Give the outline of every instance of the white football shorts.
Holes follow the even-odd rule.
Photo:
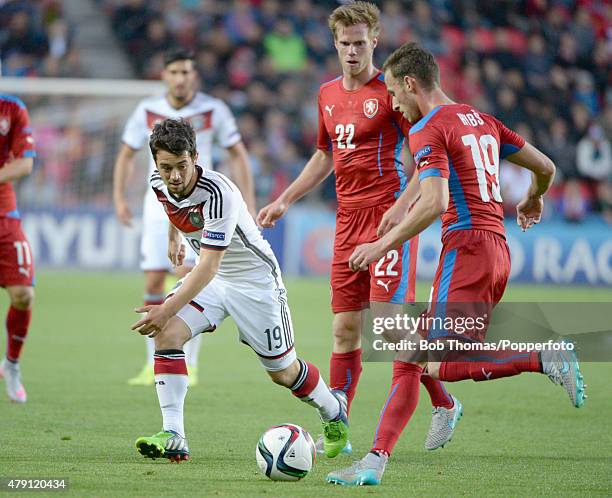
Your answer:
[[[141,255],[141,262],[140,267],[142,271],[172,271],[173,267],[168,257],[168,227],[169,221],[166,219],[148,219],[145,215],[142,222]],[[184,264],[188,266],[194,266],[196,261],[197,255],[188,242],[184,240],[185,250],[185,255]]]
[[[231,316],[237,325],[239,333],[239,341],[251,347],[255,352],[264,368],[269,371],[279,371],[285,369],[295,361],[296,356],[292,323],[284,286],[279,288],[272,277],[251,282],[235,281],[230,282],[217,276],[188,304],[176,314],[187,324],[193,337],[201,332],[210,332],[219,327],[226,317]],[[180,280],[175,289],[182,284]]]

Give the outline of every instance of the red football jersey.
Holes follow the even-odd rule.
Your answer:
[[[442,216],[442,238],[448,231],[476,229],[488,230],[505,236],[503,221],[503,212],[499,181],[499,165],[501,159],[520,150],[525,145],[525,140],[494,117],[478,111],[472,106],[461,104],[437,106],[413,126],[409,133],[409,145],[415,161],[420,181],[432,175],[448,179],[450,196],[448,209]]]
[[[35,157],[34,142],[27,109],[24,103],[16,97],[0,93],[0,168],[12,160],[27,157]],[[0,183],[0,217],[20,217],[17,210],[15,193],[11,182]]]
[[[344,89],[341,77],[321,85],[318,98],[319,120],[317,147],[322,150],[333,151],[333,159],[336,178],[336,189],[339,206],[347,208],[356,208],[376,205],[394,201],[404,189],[407,183],[401,156],[402,148],[410,126],[401,113],[392,111],[392,99],[385,86],[383,74],[379,72],[376,76],[358,90],[351,91]]]

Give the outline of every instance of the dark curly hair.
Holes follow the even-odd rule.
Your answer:
[[[189,122],[181,118],[182,119],[166,119],[156,124],[155,125],[149,140],[149,146],[154,159],[156,159],[157,151],[164,150],[177,156],[182,154],[187,151],[190,157],[195,158],[197,150],[195,133],[193,128]]]

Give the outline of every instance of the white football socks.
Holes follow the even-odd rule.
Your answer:
[[[185,438],[183,410],[185,397],[187,392],[188,382],[188,376],[177,374],[155,374],[155,383],[163,420],[163,428],[165,431],[172,430],[180,435]]]

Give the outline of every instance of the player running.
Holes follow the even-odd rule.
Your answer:
[[[180,232],[199,255],[199,262],[166,299],[162,305],[148,305],[136,310],[148,314],[131,328],[155,339],[155,382],[163,419],[163,430],[154,436],[137,438],[137,450],[146,457],[155,458],[163,456],[175,461],[186,460],[189,454],[183,423],[183,404],[187,390],[187,372],[183,347],[189,339],[204,332],[212,332],[230,315],[238,326],[240,340],[252,348],[273,381],[290,389],[293,395],[317,409],[322,420],[325,452],[328,457],[336,457],[345,446],[348,436],[346,397],[342,391],[330,391],[315,366],[297,357],[294,345],[293,329],[285,289],[277,261],[269,245],[262,237],[237,187],[223,175],[202,168],[195,164],[197,157],[195,133],[187,121],[168,119],[155,125],[149,143],[157,168],[150,181],[152,189],[171,222],[169,235],[176,245],[180,244]],[[175,264],[181,264],[183,255],[178,251],[170,251]]]
[[[6,327],[8,338],[6,355],[0,364],[0,378],[4,377],[8,399],[18,403],[26,403],[27,397],[21,378],[21,371],[19,361],[31,319],[34,296],[34,265],[29,243],[22,229],[15,193],[12,182],[31,173],[33,165],[33,159],[36,155],[27,108],[19,98],[10,95],[0,94],[0,285],[6,289],[11,303],[6,318]]]
[[[369,306],[374,316],[392,316],[403,311],[404,302],[414,302],[418,237],[411,239],[381,255],[371,266],[368,273],[354,273],[348,266],[348,258],[358,244],[374,240],[400,221],[418,194],[418,182],[412,180],[408,187],[401,157],[404,141],[410,126],[400,112],[394,111],[381,72],[373,65],[373,53],[378,41],[380,11],[376,6],[367,2],[355,2],[336,8],[328,19],[342,68],[341,76],[321,86],[318,99],[319,119],[317,149],[299,176],[278,199],[261,210],[257,218],[259,226],[270,228],[297,201],[335,171],[338,204],[331,279],[333,322],[333,348],[330,363],[330,386],[346,393],[350,409],[361,373],[361,344],[362,310]],[[431,450],[442,446],[451,439],[456,424],[448,425],[447,420],[458,420],[461,408],[459,401],[447,393],[442,383],[424,374],[421,380],[429,392],[434,409],[431,427],[424,446]],[[345,451],[350,454],[350,444]]]
[[[468,105],[458,104],[449,99],[439,86],[439,68],[432,54],[409,42],[389,56],[383,67],[387,87],[393,98],[393,107],[401,112],[413,124],[408,137],[419,175],[421,197],[405,219],[376,242],[360,245],[349,258],[349,265],[355,271],[366,270],[371,262],[419,233],[441,216],[443,248],[432,288],[431,312],[435,317],[465,316],[465,310],[455,303],[483,303],[482,312],[487,313],[501,300],[510,272],[510,256],[505,237],[499,182],[499,164],[502,157],[533,172],[532,183],[525,197],[517,206],[517,222],[524,231],[539,222],[543,208],[543,197],[552,183],[555,167],[551,160],[495,118]],[[424,368],[434,377],[446,381],[470,379],[477,381],[491,380],[526,372],[544,373],[555,383],[565,388],[573,405],[580,408],[584,402],[584,385],[575,354],[571,351],[549,351],[525,353],[514,351],[488,352],[478,358],[449,353],[439,362],[428,362],[406,355],[397,358],[395,372],[389,396],[380,417],[372,449],[363,459],[346,469],[330,473],[327,478],[329,482],[348,485],[379,484],[388,458],[418,403],[420,377]],[[469,329],[462,335],[450,334],[456,340],[484,342],[486,329]],[[431,327],[427,332],[429,340],[446,340],[450,335]]]
[[[251,213],[255,213],[253,184],[248,156],[233,116],[224,102],[194,89],[197,76],[193,53],[183,50],[175,50],[166,55],[162,77],[168,89],[166,94],[145,99],[139,104],[127,122],[122,138],[122,145],[116,161],[114,173],[114,200],[117,216],[124,225],[131,225],[132,215],[125,197],[126,186],[134,167],[134,156],[147,140],[155,123],[169,117],[189,119],[196,131],[198,151],[202,163],[212,168],[212,146],[214,141],[227,150],[232,176],[242,192]],[[168,259],[168,221],[150,189],[144,197],[141,249],[141,267],[145,276],[145,304],[160,304],[164,297],[165,276],[173,269]],[[153,340],[147,339],[147,362],[139,375],[127,381],[131,385],[153,385],[153,359],[154,345]],[[200,337],[198,336],[186,347],[190,376],[190,385],[195,385],[198,379],[197,371]],[[188,246],[184,266],[176,270],[178,276],[184,276],[195,263],[195,253]],[[150,158],[150,174],[155,170],[154,160]]]

